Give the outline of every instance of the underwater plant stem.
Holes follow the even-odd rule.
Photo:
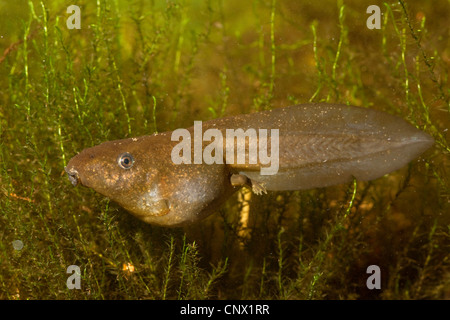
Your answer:
[[[351,199],[349,203],[349,205],[346,210],[346,212],[344,216],[344,220],[347,217],[351,210],[353,206],[356,195],[357,187],[357,181],[355,178],[353,181],[353,190]]]
[[[272,0],[271,12],[270,27],[271,50],[271,72],[270,79],[269,94],[269,98],[273,98],[274,87],[275,69],[276,55],[275,34],[275,18],[276,0]]]
[[[322,72],[319,59],[318,57],[317,46],[317,36],[316,27],[314,23],[312,23],[310,27],[312,31],[313,37],[313,50],[315,63],[318,75],[318,83],[316,91],[313,94],[309,100],[309,102],[313,102],[319,93],[322,87]]]
[[[278,253],[278,271],[277,278],[279,294],[282,297],[284,297],[283,280],[282,276],[283,272],[283,262],[284,264],[283,257],[283,248],[281,238],[282,233],[284,232],[284,228],[282,226],[277,235]]]
[[[30,93],[29,95],[30,87],[29,82],[28,61],[28,36],[29,34],[32,21],[32,17],[30,17],[28,24],[25,25],[25,31],[23,37],[23,58],[24,64],[25,86],[24,84],[25,97],[27,102],[26,106],[27,114],[27,120],[30,120],[31,114],[31,110]]]
[[[266,272],[266,259],[264,256],[263,261],[262,272],[260,281],[259,292],[259,297],[260,299],[263,295],[264,291],[264,283]]]
[[[410,30],[411,35],[415,41],[419,50],[422,55],[424,62],[427,67],[430,74],[430,78],[436,85],[438,89],[440,94],[439,98],[443,100],[447,105],[447,111],[450,112],[450,101],[449,97],[445,92],[441,82],[439,82],[435,75],[434,68],[422,46],[418,37],[410,20],[406,4],[404,0],[399,0],[400,5],[401,4],[404,16],[407,24]],[[421,28],[423,31],[423,26],[425,18],[424,17]]]
[[[175,237],[171,236],[170,241],[169,256],[169,260],[167,264],[167,267],[165,271],[165,276],[163,284],[163,292],[162,299],[165,300],[166,298],[167,290],[170,277],[170,275],[172,267],[172,261],[174,254],[175,249],[174,242],[174,238]]]
[[[158,133],[156,122],[156,100],[155,96],[152,95],[153,105],[153,111],[152,115],[154,128],[154,132],[157,133]]]
[[[338,46],[333,64],[332,69],[332,81],[337,101],[339,98],[339,93],[337,89],[336,72],[337,67],[338,63],[341,53],[342,45],[345,38],[344,16],[344,10],[345,6],[341,4],[339,14],[339,22],[340,34],[339,39]],[[326,101],[329,102],[331,97],[331,93],[328,93]]]

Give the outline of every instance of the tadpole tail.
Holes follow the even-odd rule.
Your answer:
[[[277,173],[272,175],[261,175],[261,164],[254,166],[242,166],[230,163],[231,167],[253,180],[264,183],[267,190],[295,190],[322,187],[349,182],[354,178],[358,180],[372,180],[403,167],[433,145],[434,141],[431,136],[398,117],[377,110],[343,105],[323,104],[305,104],[248,115],[240,121],[243,128],[279,128],[279,168]]]

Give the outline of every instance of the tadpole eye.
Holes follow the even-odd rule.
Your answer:
[[[122,168],[125,169],[129,169],[133,166],[134,162],[134,158],[133,157],[130,153],[126,152],[121,154],[120,154],[117,160],[118,165]]]

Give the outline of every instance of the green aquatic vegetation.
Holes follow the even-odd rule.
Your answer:
[[[68,16],[66,2],[29,0],[20,5],[10,1],[0,7],[0,299],[442,299],[450,297],[449,240],[449,155],[450,93],[448,89],[448,1],[388,1],[382,5],[381,30],[366,29],[367,7],[356,1],[326,1],[311,3],[278,0],[232,1],[215,0],[203,1],[81,1],[81,29],[67,29]],[[69,159],[83,149],[105,141],[192,126],[193,121],[307,102],[337,102],[382,110],[403,117],[435,138],[435,147],[403,169],[372,182],[357,182],[323,189],[289,192],[272,192],[264,196],[249,195],[244,189],[235,194],[218,212],[198,224],[183,228],[167,229],[144,224],[107,199],[87,188],[73,188],[63,170]],[[375,264],[381,268],[381,290],[368,290],[366,267]],[[67,289],[69,265],[80,266],[81,289]]]

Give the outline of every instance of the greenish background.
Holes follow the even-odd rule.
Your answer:
[[[449,240],[450,217],[449,160],[449,29],[449,1],[292,1],[280,0],[140,1],[54,1],[0,1],[0,299],[450,299]],[[102,142],[190,126],[196,121],[307,102],[337,102],[372,108],[398,115],[435,137],[435,146],[405,168],[377,180],[308,191],[272,192],[265,196],[248,198],[248,189],[237,193],[215,214],[191,227],[170,229],[146,225],[109,200],[87,188],[72,188],[63,168],[78,151]],[[381,30],[368,30],[366,7],[376,3],[382,10]],[[67,6],[74,4],[81,7],[81,30],[66,28]],[[368,290],[366,267],[374,264],[381,268],[381,290]],[[81,270],[81,290],[66,288],[67,266],[78,265]]]

